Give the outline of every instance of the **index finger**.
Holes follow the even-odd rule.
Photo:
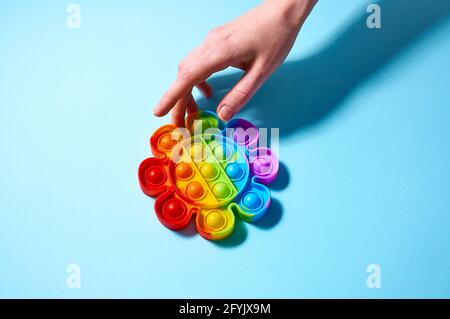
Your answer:
[[[191,91],[194,86],[204,81],[211,75],[216,72],[226,68],[228,66],[222,56],[218,55],[211,55],[207,53],[198,55],[197,57],[191,57],[188,63],[180,65],[180,66],[177,78],[173,84],[169,87],[168,91],[164,94],[159,103],[154,109],[154,114],[157,116],[162,116],[168,113],[173,108],[177,101]]]

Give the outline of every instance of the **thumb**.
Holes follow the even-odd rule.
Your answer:
[[[217,111],[218,115],[223,121],[227,121],[231,119],[250,99],[256,92],[264,82],[266,80],[267,76],[263,74],[260,68],[253,67],[248,71],[244,75],[235,85],[231,90],[222,100],[219,104]]]

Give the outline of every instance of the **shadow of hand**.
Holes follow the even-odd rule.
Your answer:
[[[382,29],[369,29],[366,25],[366,12],[356,20],[340,35],[325,48],[311,57],[283,64],[263,86],[242,111],[245,116],[250,116],[259,127],[280,127],[280,136],[286,136],[298,131],[301,131],[321,123],[336,112],[350,93],[384,67],[440,20],[448,16],[450,9],[450,0],[436,0],[431,3],[421,0],[398,0],[394,1],[380,1],[382,24]],[[239,80],[241,72],[214,77],[209,81],[216,93],[214,98],[209,102],[201,98],[198,102],[202,108],[213,109],[228,90]]]

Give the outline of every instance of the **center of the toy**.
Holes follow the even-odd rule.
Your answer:
[[[239,146],[234,144],[234,141],[222,136],[204,138],[204,136],[194,136],[189,140],[182,143],[182,157],[180,163],[173,163],[170,168],[173,183],[176,187],[177,191],[186,201],[201,207],[221,207],[232,201],[239,192],[239,186],[245,184],[247,176],[248,166],[245,154]]]

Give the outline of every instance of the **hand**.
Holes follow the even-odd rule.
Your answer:
[[[179,65],[177,78],[164,95],[154,110],[155,116],[163,116],[171,110],[173,123],[183,127],[186,110],[189,113],[197,110],[197,105],[191,94],[194,85],[208,98],[212,93],[212,89],[205,81],[214,73],[232,66],[246,71],[243,76],[220,102],[217,108],[217,113],[222,120],[228,121],[242,108],[268,78],[283,62],[293,45],[301,27],[317,0],[268,0],[232,22],[228,23],[209,32],[204,42],[187,56]]]

